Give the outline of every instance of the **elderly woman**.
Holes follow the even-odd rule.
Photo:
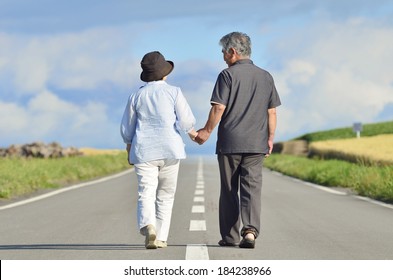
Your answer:
[[[152,249],[167,247],[167,242],[177,181],[180,160],[186,157],[184,146],[180,131],[184,131],[194,140],[197,134],[194,129],[195,118],[180,88],[170,85],[165,80],[172,71],[175,64],[171,61],[166,61],[163,55],[156,51],[145,54],[141,62],[142,72],[139,78],[147,83],[136,92],[130,95],[121,123],[121,135],[127,146],[128,157],[129,163],[134,165],[138,181],[138,203],[137,214],[140,233],[145,236],[145,248]]]

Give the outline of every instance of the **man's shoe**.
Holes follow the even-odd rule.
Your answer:
[[[221,246],[224,247],[234,247],[238,245],[239,244],[234,243],[230,243],[223,240],[221,240],[217,243]]]
[[[240,243],[239,246],[241,248],[246,248],[251,249],[255,248],[255,238],[254,240],[250,239],[243,238]]]
[[[246,248],[251,249],[255,248],[255,241],[256,237],[254,232],[252,231],[246,231],[239,245],[240,248]],[[253,238],[250,237],[252,234]]]

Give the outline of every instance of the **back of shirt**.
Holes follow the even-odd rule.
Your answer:
[[[272,76],[266,71],[256,66],[248,59],[240,60],[230,67],[222,71],[219,75],[212,95],[211,102],[226,105],[218,130],[218,138],[216,150],[216,154],[241,153],[268,153],[269,149],[268,144],[268,109],[278,107],[281,103]]]
[[[189,106],[182,93],[180,88],[172,86],[163,81],[157,81],[153,82],[149,82],[130,97],[123,116],[121,127],[121,134],[125,143],[131,144],[130,161],[135,164],[160,159],[180,159],[185,158],[184,144],[180,135],[180,131],[189,131],[194,127],[195,119]]]

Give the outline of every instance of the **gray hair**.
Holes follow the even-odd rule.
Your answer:
[[[219,43],[222,46],[223,50],[224,50],[228,52],[230,48],[234,48],[237,52],[239,55],[249,57],[251,54],[251,40],[249,36],[247,34],[239,32],[232,32],[222,37]]]

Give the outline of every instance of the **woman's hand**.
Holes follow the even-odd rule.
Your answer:
[[[127,160],[130,165],[132,165],[132,164],[129,159],[130,157],[131,144],[127,144],[126,148],[127,154]]]
[[[188,132],[188,134],[189,136],[192,141],[196,142],[195,138],[199,135],[198,134],[195,130],[196,129],[192,129],[192,130]]]

